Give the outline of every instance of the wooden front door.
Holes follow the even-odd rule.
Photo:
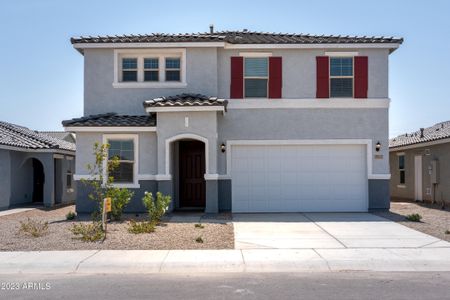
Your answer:
[[[205,172],[205,147],[204,143],[197,141],[179,141],[179,173],[180,207],[205,207],[206,192],[206,188],[204,176]]]

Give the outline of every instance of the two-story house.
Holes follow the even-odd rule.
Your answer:
[[[145,191],[169,194],[173,197],[172,209],[201,209],[211,213],[226,210],[234,212],[359,212],[389,208],[388,110],[390,101],[388,93],[388,56],[402,44],[402,38],[382,37],[324,36],[236,31],[214,32],[190,34],[161,34],[72,38],[71,43],[84,57],[84,117],[63,122],[66,131],[77,133],[76,180],[90,177],[85,164],[93,162],[92,147],[95,142],[110,143],[109,156],[120,156],[120,166],[113,174],[116,184],[134,189],[135,194],[127,210],[135,212],[144,210],[141,199]],[[88,189],[78,181],[77,212],[90,212],[94,205],[87,197]]]

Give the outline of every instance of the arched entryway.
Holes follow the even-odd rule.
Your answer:
[[[36,158],[32,158],[33,174],[33,188],[32,199],[33,203],[42,203],[43,201],[45,177],[43,164],[37,159]]]
[[[204,208],[206,204],[206,184],[204,176],[206,172],[205,149],[205,143],[197,140],[181,140],[177,142],[178,144],[178,188],[179,208],[183,209],[196,208]]]

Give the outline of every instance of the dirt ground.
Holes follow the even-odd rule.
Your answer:
[[[74,205],[50,210],[38,209],[0,217],[0,251],[21,251],[54,250],[111,249],[122,249],[126,250],[139,249],[234,249],[234,235],[233,226],[228,217],[220,215],[201,219],[204,228],[194,227],[199,219],[193,218],[176,216],[177,221],[171,221],[170,214],[163,223],[157,226],[155,232],[143,234],[133,234],[128,232],[128,220],[133,219],[137,220],[145,218],[145,215],[138,216],[134,215],[124,215],[123,221],[108,224],[107,239],[102,242],[84,242],[77,239],[70,230],[74,224],[83,222],[88,223],[87,216],[81,217],[77,220],[67,221],[65,215],[70,211],[75,211]],[[47,233],[40,237],[32,237],[19,232],[20,226],[20,221],[24,221],[28,218],[49,222]],[[203,243],[195,241],[201,236]]]
[[[436,237],[450,242],[450,234],[446,234],[446,230],[450,231],[450,210],[449,208],[442,210],[440,205],[426,203],[404,202],[391,202],[391,208],[389,212],[378,212],[376,214],[399,223],[411,228]],[[415,222],[409,221],[404,217],[407,215],[414,214],[416,213],[420,214],[422,218],[421,222]]]

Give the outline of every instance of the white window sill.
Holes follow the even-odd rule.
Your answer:
[[[402,189],[406,188],[406,185],[400,184],[402,185],[397,185],[397,188],[404,188]]]
[[[113,88],[183,88],[187,87],[187,83],[185,82],[113,82],[112,84]]]
[[[115,184],[112,184],[113,187],[118,188],[128,188],[132,189],[135,188],[137,188],[135,189],[140,188],[140,184],[136,183],[119,183]]]

